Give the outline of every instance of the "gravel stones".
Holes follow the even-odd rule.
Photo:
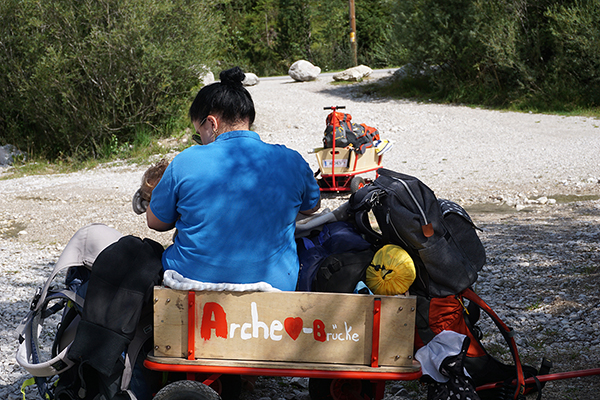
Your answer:
[[[355,90],[362,84],[330,86],[331,75],[321,73],[315,81],[296,83],[290,78],[262,78],[260,85],[249,87],[257,108],[256,130],[265,141],[283,144],[299,151],[316,170],[316,159],[307,151],[321,144],[327,112],[323,106],[344,105],[355,121],[377,127],[383,138],[394,142],[394,148],[384,156],[383,166],[418,177],[440,196],[456,201],[465,207],[479,227],[488,258],[474,289],[516,333],[523,362],[538,367],[543,355],[554,361],[553,373],[600,367],[600,341],[597,334],[600,322],[600,173],[597,156],[600,152],[600,136],[597,121],[588,118],[499,112],[461,107],[372,98]],[[70,237],[87,223],[102,222],[126,234],[149,237],[167,245],[172,233],[159,234],[146,228],[144,215],[138,216],[131,210],[131,199],[147,166],[117,163],[75,173],[0,180],[0,297],[2,306],[0,333],[0,399],[21,400],[20,385],[28,376],[14,361],[18,341],[14,331],[27,312],[35,289],[44,282]],[[254,392],[244,392],[243,400],[275,399],[309,400],[306,381],[290,378],[259,378]],[[600,376],[549,382],[544,390],[544,400],[595,399],[600,389]],[[426,399],[424,389],[416,382],[394,382],[387,384],[386,399]],[[487,317],[481,321],[486,348],[510,362],[503,339]],[[348,199],[348,194],[324,194],[322,206],[333,209]],[[374,71],[369,80],[389,76],[386,71]],[[27,399],[39,398],[34,388],[28,388]],[[0,169],[0,178],[11,171]]]

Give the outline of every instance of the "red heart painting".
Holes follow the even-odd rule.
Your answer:
[[[285,330],[291,338],[295,341],[298,337],[302,330],[303,326],[303,320],[299,317],[293,318],[289,317],[284,320],[284,326]]]

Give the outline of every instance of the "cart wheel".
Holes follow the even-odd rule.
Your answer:
[[[153,399],[156,400],[220,400],[219,395],[210,387],[200,382],[186,380],[182,380],[169,384],[160,390]]]
[[[330,400],[333,398],[331,394],[331,389],[332,379],[314,378],[309,378],[309,393],[311,400]]]
[[[332,396],[334,400],[366,400],[362,390],[363,386],[362,381],[358,380],[344,379],[335,379],[332,383],[331,390]]]
[[[356,176],[351,179],[350,185],[351,193],[355,193],[360,189],[365,186],[365,181],[362,177],[358,176]]]
[[[309,378],[309,393],[311,400],[358,400],[373,399],[373,392],[372,383],[368,381],[345,379],[335,379]]]
[[[219,378],[221,389],[219,394],[222,400],[239,400],[242,390],[242,380],[240,375],[227,375],[223,374]]]

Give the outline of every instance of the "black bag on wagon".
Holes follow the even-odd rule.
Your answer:
[[[360,231],[373,243],[379,247],[389,243],[396,244],[404,248],[412,258],[417,271],[417,276],[409,291],[417,297],[416,346],[420,347],[427,343],[442,330],[450,330],[469,336],[470,343],[464,362],[476,385],[504,381],[504,386],[493,390],[486,390],[479,396],[486,399],[522,398],[521,388],[525,393],[536,390],[540,395],[543,384],[524,385],[523,380],[527,377],[548,373],[551,365],[547,360],[543,360],[540,370],[521,364],[511,328],[505,325],[489,306],[470,289],[486,260],[485,250],[477,234],[475,225],[464,209],[454,202],[437,198],[431,189],[416,178],[381,168],[375,182],[361,189],[350,198],[350,207]],[[504,364],[487,353],[480,342],[481,332],[476,325],[482,308],[490,316],[506,340],[513,357],[514,365]],[[369,212],[373,213],[381,232],[376,232],[369,224]],[[468,307],[464,305],[462,298],[469,300]]]
[[[441,297],[456,294],[469,287],[477,280],[478,274],[486,261],[485,250],[477,234],[475,225],[464,209],[454,202],[437,198],[432,190],[417,178],[382,168],[378,170],[379,177],[370,185],[365,186],[350,197],[350,208],[359,229],[374,245],[395,244],[404,248],[414,261],[418,273],[412,289],[426,296]],[[381,232],[376,232],[369,223],[369,211],[373,213]]]
[[[352,121],[352,116],[349,114],[334,111],[326,117],[326,128],[324,134],[323,143],[325,148],[332,148],[335,140],[335,146],[341,148],[348,146],[355,138]]]

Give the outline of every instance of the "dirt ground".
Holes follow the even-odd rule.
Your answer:
[[[258,116],[254,127],[265,141],[281,143],[298,150],[315,169],[314,156],[307,151],[320,145],[326,113],[322,106],[345,104],[355,121],[377,126],[383,137],[391,140],[395,146],[384,159],[384,167],[419,177],[440,196],[456,201],[468,210],[476,224],[484,230],[480,234],[489,259],[474,288],[518,334],[518,342],[524,361],[536,366],[544,355],[554,362],[554,372],[562,372],[600,367],[600,343],[598,339],[600,306],[600,122],[587,118],[498,112],[471,108],[382,99],[362,95],[353,85],[333,85],[326,75],[315,82],[297,83],[285,78],[264,80],[250,90],[255,100]],[[168,245],[172,233],[157,233],[146,228],[145,216],[132,213],[131,200],[147,165],[131,165],[119,162],[72,174],[31,176],[0,181],[0,269],[7,286],[3,286],[2,309],[18,309],[14,316],[3,320],[6,325],[2,330],[3,379],[0,393],[13,400],[20,396],[17,389],[26,374],[15,365],[13,332],[31,293],[15,281],[44,281],[42,264],[55,260],[73,234],[85,224],[99,222],[113,227],[123,233],[152,238]],[[596,399],[600,390],[600,376],[557,381],[547,384],[543,399]],[[419,385],[407,385],[404,392],[395,385],[389,397],[420,399],[425,397]],[[334,208],[347,199],[347,194],[326,194],[322,206]],[[281,392],[266,394],[261,390],[246,395],[250,399],[291,397]],[[502,351],[502,339],[491,333],[485,338],[490,348]],[[387,78],[387,72],[381,72],[372,79]],[[39,265],[34,277],[29,265]],[[493,327],[484,323],[486,330],[493,333]]]

